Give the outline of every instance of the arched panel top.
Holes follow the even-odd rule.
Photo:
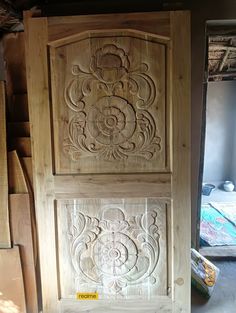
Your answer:
[[[170,40],[170,38],[168,37],[156,34],[144,32],[139,30],[133,29],[111,29],[107,30],[98,30],[84,31],[80,33],[77,33],[73,35],[67,36],[57,40],[51,41],[47,44],[51,47],[57,48],[66,45],[72,44],[86,39],[97,38],[107,38],[116,36],[123,37],[128,37],[140,39],[161,44],[168,44]]]

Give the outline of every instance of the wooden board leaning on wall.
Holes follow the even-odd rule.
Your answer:
[[[1,154],[0,161],[0,248],[10,248],[11,244],[10,239],[9,219],[8,204],[8,193],[7,160],[7,156],[6,133],[6,128],[5,99],[5,86],[3,81],[0,81],[0,156]]]

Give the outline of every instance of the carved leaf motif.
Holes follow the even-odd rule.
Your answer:
[[[152,79],[146,72],[148,72],[149,68],[147,64],[141,64],[140,68],[136,69],[136,70],[129,73],[128,82],[131,82],[130,87],[131,85],[131,91],[134,95],[136,93],[138,97],[138,100],[136,101],[136,105],[138,109],[148,109],[153,103],[156,97],[158,97],[156,88],[153,80]],[[143,88],[139,87],[141,86],[146,86]],[[148,89],[148,96],[146,96],[147,92],[147,91]]]

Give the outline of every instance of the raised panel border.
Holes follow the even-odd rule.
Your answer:
[[[140,308],[140,313],[144,313],[141,308],[145,307],[148,313],[153,313],[157,312],[157,307],[168,310],[163,312],[172,312],[173,305],[172,300],[174,295],[173,294],[174,290],[172,288],[173,271],[173,267],[171,263],[173,258],[172,252],[174,243],[173,232],[168,225],[173,225],[173,210],[172,201],[167,199],[163,199],[155,198],[165,206],[166,218],[166,238],[167,246],[166,250],[167,268],[167,295],[159,296],[148,301],[148,307],[146,302],[142,299],[136,299],[135,301],[130,299],[123,301],[125,300],[108,300],[110,299],[95,301],[79,301],[79,308],[81,311],[86,310],[95,310],[102,313],[107,311],[111,309],[118,313],[121,309],[123,311],[126,309],[137,312],[137,308],[133,305],[138,303],[138,307]],[[78,310],[78,300],[74,299],[61,299],[60,282],[60,275],[58,275],[57,280],[58,292],[57,297],[59,301],[60,305],[62,309],[62,313],[67,313],[68,307],[70,308],[69,312],[74,313],[73,309],[74,310]],[[73,199],[69,196],[58,199],[54,201],[54,221],[56,226],[55,239],[56,244],[58,247],[58,237],[57,239],[58,223],[57,211],[60,201],[63,205],[63,202],[71,201]],[[60,266],[59,255],[57,251],[57,272],[60,273]]]

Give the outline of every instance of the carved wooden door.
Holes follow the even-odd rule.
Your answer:
[[[28,94],[32,136],[35,198],[39,241],[43,304],[43,313],[112,312],[190,312],[190,180],[189,171],[190,61],[189,16],[187,12],[161,12],[65,17],[35,18],[25,15]],[[98,293],[99,300],[77,300],[76,293]]]

